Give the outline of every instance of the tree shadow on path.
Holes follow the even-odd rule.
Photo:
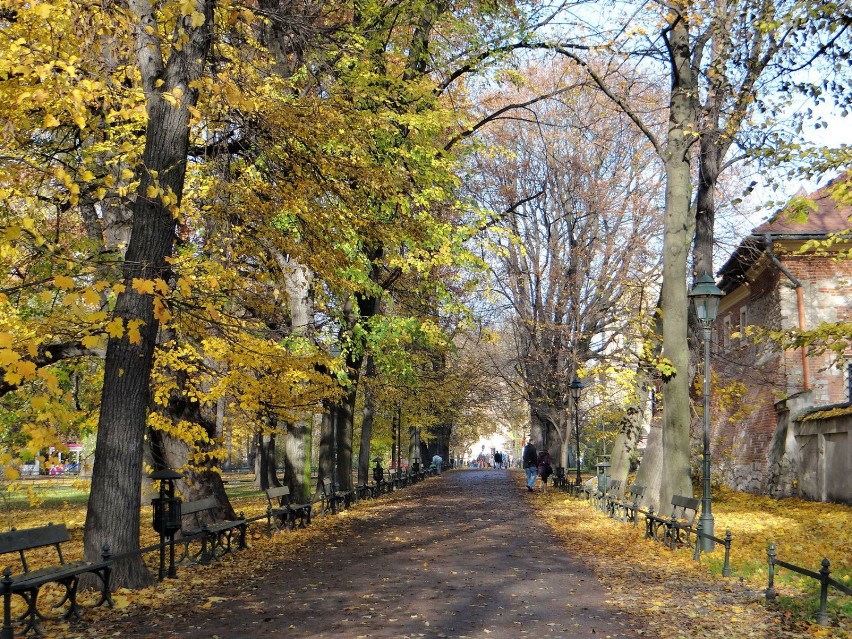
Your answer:
[[[130,639],[153,637],[244,639],[258,637],[464,637],[503,639],[530,636],[627,639],[642,636],[643,621],[605,602],[610,595],[583,563],[569,553],[547,525],[535,519],[523,486],[513,480],[509,471],[451,471],[384,498],[363,503],[342,517],[346,524],[321,536],[301,551],[302,560],[284,559],[264,563],[265,569],[244,580],[221,564],[218,583],[203,585],[207,606],[176,602],[149,613],[102,620],[108,631]]]

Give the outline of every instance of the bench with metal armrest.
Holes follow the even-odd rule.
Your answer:
[[[41,527],[0,533],[0,555],[18,553],[22,572],[14,574],[10,568],[4,569],[2,583],[4,602],[4,614],[3,637],[12,636],[10,605],[12,595],[17,594],[25,600],[28,609],[19,618],[24,624],[24,635],[31,630],[41,635],[37,622],[44,617],[36,608],[40,587],[51,582],[61,584],[65,589],[64,598],[53,607],[59,607],[68,602],[68,608],[62,619],[80,618],[80,609],[76,599],[80,575],[87,573],[95,574],[101,581],[101,597],[96,606],[105,604],[112,608],[109,583],[112,563],[107,546],[100,561],[82,561],[66,562],[62,552],[62,544],[69,541],[68,530],[64,524],[50,524]],[[33,569],[28,560],[28,552],[52,546],[56,553],[56,563]]]
[[[337,490],[332,487],[331,480],[325,479],[321,484],[321,492],[320,496],[321,510],[321,514],[325,514],[330,511],[332,514],[336,514],[351,505],[354,500],[354,491]]]
[[[638,518],[637,516],[640,512],[640,505],[645,493],[645,486],[633,484],[630,488],[627,494],[621,500],[615,504],[612,517],[616,517],[627,523],[632,522],[636,527]]]
[[[245,538],[247,523],[241,512],[237,519],[202,523],[205,513],[211,513],[219,508],[219,503],[215,497],[211,496],[198,500],[181,503],[182,525],[180,532],[180,541],[183,545],[183,553],[178,563],[189,564],[198,563],[204,565],[208,564],[211,559],[220,557],[232,550],[232,540],[234,532],[238,532],[238,545],[240,549],[246,548]],[[190,545],[196,541],[201,541],[201,548],[197,551],[190,551]],[[188,516],[193,523],[187,524]]]
[[[268,500],[267,515],[267,534],[271,536],[273,528],[278,531],[286,529],[293,530],[297,525],[304,528],[311,523],[312,503],[301,504],[293,502],[289,486],[269,488],[265,491]]]
[[[691,536],[699,507],[700,499],[678,495],[674,495],[671,499],[671,513],[669,517],[654,514],[652,509],[645,515],[646,521],[646,538],[652,538],[662,542],[672,548],[680,543],[692,548]]]

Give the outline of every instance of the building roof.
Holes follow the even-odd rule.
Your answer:
[[[717,272],[721,279],[719,287],[729,293],[745,281],[745,275],[763,254],[771,242],[785,239],[794,240],[817,239],[852,228],[852,204],[839,205],[831,196],[834,189],[843,182],[852,182],[852,171],[834,179],[823,187],[803,199],[802,194],[797,195],[789,204],[777,212],[768,220],[754,229],[750,235],[743,239],[727,261]]]
[[[833,190],[844,181],[852,181],[852,172],[836,178],[809,196],[804,196],[809,202],[808,207],[796,206],[792,201],[784,208],[774,214],[770,219],[753,230],[751,235],[763,235],[768,233],[774,235],[821,235],[846,230],[851,226],[852,207],[848,204],[841,206],[832,197]],[[794,200],[802,201],[803,194],[799,194]],[[803,209],[807,211],[806,217],[799,214]]]

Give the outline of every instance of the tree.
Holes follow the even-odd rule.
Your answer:
[[[746,0],[735,3],[662,2],[658,11],[632,13],[627,24],[590,34],[591,40],[619,53],[604,64],[567,45],[556,50],[585,68],[600,90],[624,110],[646,135],[664,161],[667,181],[663,287],[660,298],[662,354],[666,361],[663,376],[664,427],[662,436],[664,468],[658,503],[668,503],[671,494],[689,490],[689,362],[686,325],[687,246],[694,244],[694,270],[712,271],[712,231],[715,214],[714,192],[728,152],[760,104],[762,92],[785,86],[794,67],[804,68],[818,57],[831,51],[844,56],[847,20],[828,26],[829,16],[846,15],[833,3],[786,3],[769,5]],[[644,65],[649,69],[665,70],[671,78],[671,93],[666,108],[670,123],[666,137],[656,136],[647,125],[644,105],[637,107],[620,87],[631,84],[631,71]],[[689,172],[697,155],[700,176],[694,201]],[[647,494],[653,502],[657,489],[652,486]],[[633,65],[622,64],[631,57],[638,61]],[[771,69],[771,77],[761,77]],[[659,33],[649,41],[648,34]]]
[[[630,317],[650,296],[643,291],[654,272],[655,208],[660,191],[649,148],[627,120],[594,93],[582,90],[582,78],[569,70],[554,76],[534,67],[524,73],[539,88],[559,97],[543,100],[489,126],[480,135],[489,142],[472,169],[483,177],[471,180],[471,190],[482,203],[497,212],[490,232],[493,281],[504,313],[514,317],[515,368],[523,381],[530,406],[532,436],[549,447],[554,458],[566,465],[574,447],[567,446],[571,431],[566,422],[569,397],[568,385],[574,375],[600,364],[633,360]]]
[[[194,2],[187,6],[186,14],[173,16],[171,37],[182,46],[176,47],[160,38],[156,8],[145,0],[131,0],[125,8],[131,19],[137,54],[137,66],[146,100],[147,119],[144,151],[136,168],[137,188],[133,210],[131,235],[122,269],[125,288],[118,295],[113,313],[114,327],[107,347],[103,394],[98,426],[97,449],[85,529],[85,556],[95,560],[108,543],[117,555],[138,549],[139,529],[139,491],[142,468],[142,438],[146,426],[150,378],[159,322],[148,282],[166,282],[176,225],[176,217],[182,198],[189,145],[189,126],[198,96],[197,88],[211,44],[214,7],[212,0]],[[141,556],[132,554],[115,564],[113,585],[118,586],[138,586],[150,580]]]

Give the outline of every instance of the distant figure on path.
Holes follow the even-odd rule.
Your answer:
[[[541,491],[546,493],[547,481],[552,472],[551,459],[547,446],[545,446],[538,454],[538,472],[542,482],[542,486]]]
[[[522,454],[523,466],[526,476],[528,491],[532,492],[537,478],[538,470],[538,461],[537,452],[534,444],[534,440],[530,439],[524,448]]]
[[[432,464],[436,469],[438,475],[441,474],[443,458],[437,454],[432,457]]]
[[[502,455],[500,451],[496,451],[494,454],[494,465],[495,469],[501,469],[503,460]]]

